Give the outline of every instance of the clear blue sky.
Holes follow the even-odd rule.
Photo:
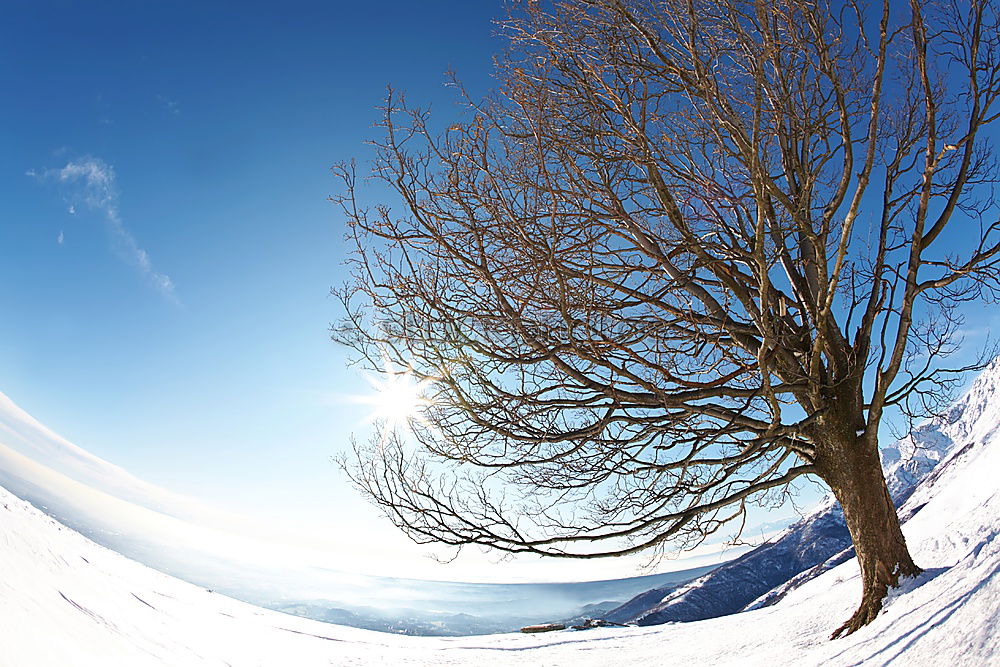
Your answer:
[[[363,421],[363,410],[332,397],[369,388],[365,381],[345,368],[345,352],[328,340],[327,328],[339,315],[328,289],[342,280],[342,219],[327,197],[338,187],[328,170],[335,161],[356,157],[364,164],[378,106],[389,82],[449,114],[455,98],[443,85],[445,70],[455,68],[476,91],[490,86],[491,56],[500,48],[491,20],[501,12],[500,2],[314,2],[310,3],[40,2],[5,2],[0,35],[0,125],[0,390],[68,439],[152,482],[219,503],[255,509],[331,512],[331,503],[359,503],[329,460]],[[87,167],[115,180],[106,190],[83,171]]]

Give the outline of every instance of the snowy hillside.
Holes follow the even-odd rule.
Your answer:
[[[645,592],[606,614],[604,618],[616,622],[635,622],[641,625],[653,625],[669,622],[684,622],[712,618],[738,612],[747,605],[804,570],[824,561],[850,545],[851,540],[840,508],[825,503],[805,518],[795,523],[779,537],[728,563],[680,588],[658,588]]]
[[[771,541],[680,588],[651,589],[604,615],[608,620],[646,625],[707,619],[774,604],[792,589],[823,572],[853,557],[850,537],[840,508],[830,495],[815,509]],[[897,507],[901,507],[925,477],[956,447],[964,446],[973,433],[995,424],[1000,413],[1000,359],[996,359],[973,383],[969,390],[942,415],[919,426],[910,435],[882,449],[881,453],[890,492]]]
[[[674,571],[622,578],[600,566],[578,564],[526,580],[521,577],[530,563],[505,562],[501,584],[490,570],[469,582],[451,581],[460,571],[410,552],[407,559],[398,551],[357,539],[339,524],[307,522],[298,526],[268,524],[220,510],[147,483],[61,437],[0,393],[0,485],[62,523],[104,546],[161,571],[253,604],[314,619],[370,629],[440,636],[468,635],[511,631],[530,623],[592,613],[592,605],[600,603],[602,612],[652,587],[676,586],[700,576],[727,556],[707,548],[700,556],[673,562]],[[421,574],[420,578],[395,576],[402,559],[409,574]]]
[[[904,521],[921,509],[921,504],[916,501],[904,504],[919,489],[930,488],[937,476],[944,473],[945,467],[937,468],[938,464],[950,455],[956,455],[964,448],[974,446],[979,436],[995,427],[1000,420],[1000,359],[997,359],[974,381],[968,391],[943,414],[918,426],[912,433],[881,451],[888,487]],[[854,557],[841,510],[828,498],[825,507],[820,507],[804,520],[825,515],[840,523],[846,541],[843,549],[827,558],[814,561],[811,566],[781,585],[774,588],[743,608],[748,610],[770,606],[807,581]]]
[[[891,595],[878,621],[843,640],[828,641],[829,634],[852,612],[861,595],[856,562],[846,562],[801,585],[767,608],[696,622],[636,628],[602,628],[535,635],[498,635],[456,638],[404,637],[326,624],[253,607],[157,572],[86,540],[5,491],[0,489],[0,667],[30,667],[46,665],[466,665],[609,665],[678,663],[725,665],[844,665],[897,663],[903,665],[1000,665],[1000,538],[1000,429],[997,425],[998,373],[977,383],[975,396],[938,429],[956,442],[952,450],[903,505],[905,533],[916,560],[927,572]]]

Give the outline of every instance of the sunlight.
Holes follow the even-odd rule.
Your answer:
[[[383,421],[391,428],[408,424],[413,419],[423,421],[422,411],[433,403],[423,394],[433,380],[427,379],[417,382],[410,370],[403,372],[389,373],[383,378],[368,377],[368,380],[376,392],[362,398],[363,402],[373,406],[373,411],[369,416],[370,421]]]

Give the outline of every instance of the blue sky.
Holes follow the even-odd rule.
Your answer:
[[[495,2],[264,3],[26,2],[6,3],[0,35],[0,77],[7,101],[0,110],[0,313],[0,390],[68,439],[152,482],[217,503],[250,511],[326,515],[335,510],[366,509],[328,460],[364,422],[358,406],[335,400],[344,393],[369,391],[366,381],[345,369],[345,352],[328,340],[327,326],[339,316],[328,289],[342,280],[342,219],[327,197],[338,187],[328,170],[334,162],[356,156],[363,164],[386,84],[392,83],[447,111],[454,100],[443,84],[447,68],[458,70],[474,90],[488,87],[491,57],[498,47],[491,19],[501,11]]]
[[[447,70],[457,71],[473,95],[491,88],[492,56],[504,47],[493,22],[504,11],[498,2],[135,3],[8,2],[0,32],[0,81],[9,102],[0,109],[0,360],[0,391],[54,433],[143,480],[222,511],[236,511],[267,524],[253,535],[297,535],[337,551],[327,566],[377,574],[463,580],[584,580],[639,575],[644,558],[593,563],[507,563],[497,575],[494,558],[473,552],[447,568],[424,557],[430,549],[412,544],[351,487],[330,458],[367,433],[372,408],[345,398],[374,391],[368,379],[347,367],[347,351],[329,340],[328,327],[342,314],[328,290],[344,281],[344,220],[328,198],[339,186],[329,167],[354,157],[364,170],[388,83],[444,116],[457,111],[455,94],[445,86]],[[139,531],[126,508],[117,511],[115,531]],[[92,497],[62,480],[52,483],[66,499]],[[663,571],[703,565],[705,561],[666,561]],[[22,453],[46,449],[47,436],[25,443]],[[362,194],[376,201],[382,192],[370,189]],[[90,511],[109,513],[105,500]]]
[[[446,69],[455,69],[474,95],[489,89],[492,56],[503,47],[491,19],[503,14],[500,1],[346,3],[23,2],[6,2],[0,33],[0,82],[7,101],[0,109],[0,389],[33,416],[81,447],[150,482],[223,508],[281,520],[292,517],[345,535],[365,530],[365,537],[405,555],[416,553],[351,489],[329,458],[347,445],[351,432],[365,433],[367,409],[342,397],[371,391],[367,380],[345,367],[346,351],[328,340],[328,327],[339,315],[328,288],[343,281],[343,219],[327,198],[339,186],[328,171],[333,163],[356,156],[364,166],[379,104],[389,83],[444,114],[452,113],[454,96],[444,85]]]

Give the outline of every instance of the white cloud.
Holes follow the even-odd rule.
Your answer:
[[[159,102],[166,108],[168,112],[175,116],[181,115],[180,114],[179,106],[177,102],[163,95],[158,94],[156,97]]]
[[[114,168],[99,158],[86,157],[70,161],[60,169],[47,169],[40,172],[29,170],[26,174],[40,181],[55,181],[66,189],[66,195],[70,201],[68,212],[75,215],[77,205],[82,204],[102,214],[107,229],[115,244],[119,255],[126,261],[136,267],[159,292],[171,300],[177,301],[173,282],[168,275],[155,270],[149,255],[125,226],[120,215]],[[64,240],[60,231],[59,244]]]
[[[60,230],[60,231],[57,238],[57,244],[61,246],[64,242],[64,234],[62,230]]]

